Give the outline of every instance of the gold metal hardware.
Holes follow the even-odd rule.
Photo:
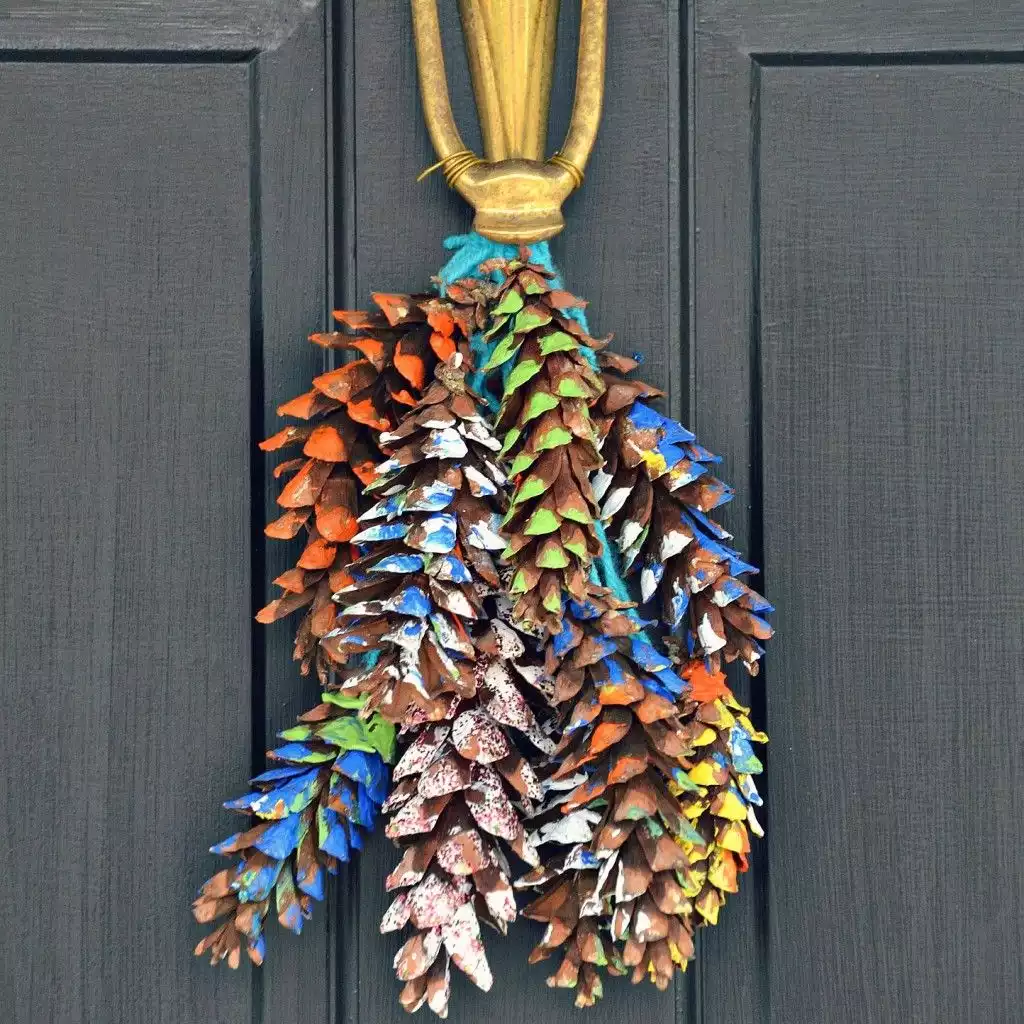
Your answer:
[[[439,161],[425,173],[442,167],[447,180],[475,209],[474,229],[497,242],[529,243],[552,237],[563,229],[562,202],[583,183],[584,170],[596,139],[603,99],[608,0],[581,0],[579,49],[575,98],[568,132],[563,147],[546,162],[543,158],[553,73],[559,0],[458,0],[485,151],[484,161],[465,146],[455,123],[447,84],[436,0],[411,0],[419,80],[425,120]]]

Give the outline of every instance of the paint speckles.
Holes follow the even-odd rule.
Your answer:
[[[489,764],[499,760],[511,753],[511,747],[507,738],[494,720],[479,708],[472,708],[460,714],[452,726],[452,740],[459,752],[470,760],[484,764]]]

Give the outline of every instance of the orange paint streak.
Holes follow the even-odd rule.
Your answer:
[[[639,702],[644,696],[643,685],[635,681],[630,683],[610,684],[602,686],[598,691],[599,701],[602,705],[608,706],[623,705],[629,705]]]
[[[373,382],[377,375],[376,368],[367,360],[361,359],[315,377],[313,381],[314,387],[322,393],[340,402],[348,402],[354,395]]]
[[[389,429],[390,425],[388,420],[379,416],[371,398],[355,402],[350,402],[347,406],[350,417],[357,422],[381,431]]]
[[[456,352],[456,343],[449,337],[436,332],[431,335],[430,342],[430,346],[439,359],[446,361]]]
[[[306,574],[302,569],[296,568],[291,568],[280,575],[272,582],[281,588],[294,593],[300,593],[305,590],[305,582]]]
[[[303,456],[298,458],[287,460],[279,464],[274,468],[273,475],[275,479],[279,479],[284,475],[288,473],[293,472],[305,464],[307,460]]]
[[[689,696],[693,699],[701,703],[712,701],[729,693],[725,675],[721,672],[709,672],[702,661],[690,663],[681,675],[690,683],[691,690]]]
[[[329,575],[329,581],[332,591],[338,591],[355,583],[354,579],[343,565],[332,570]],[[358,557],[356,552],[352,551],[350,558],[353,560]]]
[[[323,487],[330,472],[330,464],[310,458],[283,489],[277,500],[279,505],[285,508],[299,508],[314,503]]]
[[[629,730],[629,723],[622,724],[618,723],[602,722],[594,731],[589,744],[590,755],[595,755],[611,746],[623,737]]]
[[[339,322],[353,329],[366,329],[372,325],[366,311],[356,310],[335,310],[332,315]]]
[[[309,340],[313,343],[325,348],[337,349],[345,346],[347,336],[340,332],[331,332],[327,333],[313,333],[309,335]]]
[[[264,532],[269,538],[285,540],[294,538],[310,515],[310,508],[298,510],[289,510],[280,517],[267,525]]]
[[[421,356],[405,351],[401,342],[395,348],[394,364],[399,373],[414,387],[420,391],[426,383],[426,367]]]
[[[628,756],[624,756],[615,762],[608,774],[608,784],[611,785],[626,781],[640,773],[647,764],[646,759]]]
[[[348,541],[359,532],[357,518],[346,508],[341,506],[322,511],[318,509],[316,519],[317,528],[324,538],[336,542],[344,542]]]
[[[373,461],[367,461],[351,467],[357,477],[364,485],[368,485],[376,478],[375,467]],[[380,429],[386,429],[387,423]]]
[[[726,852],[722,852],[722,874],[725,884],[721,887],[728,891],[732,892],[738,890],[737,868],[737,864],[733,854]]]
[[[297,565],[306,569],[324,569],[330,567],[334,560],[336,549],[336,545],[322,538],[317,538],[309,543],[298,560]]]
[[[449,310],[436,307],[431,309],[427,314],[427,321],[434,331],[446,336],[450,336],[454,332],[456,325],[456,320]]]
[[[270,437],[258,443],[260,450],[266,452],[278,450],[301,439],[309,428],[295,425],[289,425]]]
[[[312,390],[281,405],[276,409],[279,416],[290,416],[303,419],[307,419],[322,408],[323,397],[317,390]]]
[[[349,458],[343,435],[336,428],[327,424],[321,424],[315,429],[306,442],[302,452],[309,457],[331,462],[344,462]]]
[[[472,641],[461,620],[456,616],[451,616],[450,621],[459,635],[468,645],[472,646]]]
[[[360,352],[379,369],[383,366],[385,354],[383,342],[370,337],[359,337],[349,340],[348,346]]]
[[[395,293],[372,293],[372,297],[375,303],[380,307],[391,326],[395,326],[398,322],[408,316],[410,309],[409,296]]]

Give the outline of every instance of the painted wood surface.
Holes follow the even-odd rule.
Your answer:
[[[1,990],[13,1022],[235,1022],[333,1019],[335,920],[320,913],[300,942],[277,941],[267,970],[213,970],[189,954],[200,933],[187,911],[192,892],[217,864],[204,850],[238,824],[219,803],[241,789],[274,734],[314,697],[292,667],[287,630],[267,631],[251,621],[287,554],[264,544],[262,528],[277,488],[254,442],[273,426],[279,397],[299,391],[320,362],[305,334],[326,321],[330,286],[329,13],[316,4],[277,4],[269,21],[252,5],[150,5],[123,12],[102,4],[49,12],[55,36],[25,47],[25,19],[0,22],[0,185],[3,197],[0,311],[4,537],[0,557],[11,584],[2,612],[5,766],[0,787],[11,854],[3,895]]]
[[[4,211],[0,219],[0,446],[2,466],[0,570],[5,578],[0,614],[3,744],[0,796],[7,852],[0,912],[0,983],[5,1019],[17,1024],[206,1020],[234,1024],[252,1020],[251,986],[247,976],[198,971],[188,952],[195,939],[186,900],[210,866],[197,852],[224,827],[223,788],[243,785],[251,760],[250,377],[250,69],[244,65],[0,63],[0,192]]]
[[[779,1024],[1011,1021],[1020,1015],[1024,867],[1016,840],[1021,788],[1022,648],[1021,390],[1024,11],[1011,0],[986,5],[727,0],[640,0],[612,6],[606,117],[584,191],[567,205],[568,230],[554,245],[570,287],[593,300],[592,325],[646,360],[644,375],[669,391],[669,406],[725,457],[724,476],[739,490],[727,522],[765,571],[780,633],[750,699],[771,733],[766,790],[769,836],[690,974],[665,995],[615,982],[589,1020]],[[261,536],[277,488],[253,442],[274,424],[274,405],[299,391],[322,358],[304,339],[334,304],[364,302],[371,288],[424,287],[445,256],[439,242],[470,219],[438,175],[417,186],[414,176],[433,159],[419,114],[407,4],[300,0],[37,4],[0,23],[0,393],[3,747],[0,800],[9,827],[0,926],[0,991],[13,1024],[378,1023],[403,1020],[389,963],[397,942],[376,932],[392,850],[378,839],[299,938],[275,930],[264,970],[214,971],[187,955],[197,936],[186,902],[215,860],[201,851],[233,825],[219,801],[237,792],[274,733],[314,697],[291,665],[289,624],[255,628],[251,616],[290,554]],[[510,940],[489,937],[498,980],[489,998],[458,984],[452,1021],[556,1021],[574,1013],[569,995],[543,988],[544,968],[524,965],[534,926],[526,921]],[[455,106],[467,140],[478,136],[453,3],[441,2]],[[567,123],[575,44],[572,3],[563,7],[550,148]]]
[[[1015,955],[1024,919],[1015,817],[1023,771],[1013,735],[1024,717],[1018,565],[1024,538],[1018,495],[1024,422],[1019,410],[1024,249],[1021,242],[1023,27],[1017,4],[977,11],[951,4],[850,5],[707,0],[694,5],[692,38],[693,344],[696,428],[725,459],[746,501],[734,504],[728,522],[764,569],[780,632],[751,700],[773,739],[767,758],[767,844],[754,861],[752,885],[704,942],[700,977],[702,1019],[809,1024],[820,1021],[953,1022],[1017,1019],[1024,978]]]

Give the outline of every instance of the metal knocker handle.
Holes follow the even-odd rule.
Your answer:
[[[439,160],[430,170],[442,168],[448,182],[476,209],[475,230],[500,242],[531,243],[554,236],[565,226],[560,207],[568,195],[582,184],[585,168],[596,139],[603,102],[608,0],[581,0],[579,49],[575,96],[569,128],[562,148],[545,161],[543,155],[554,58],[555,34],[559,0],[460,0],[460,10],[487,159],[482,159],[465,146],[457,127],[450,102],[436,0],[411,0],[419,81],[425,120]]]

